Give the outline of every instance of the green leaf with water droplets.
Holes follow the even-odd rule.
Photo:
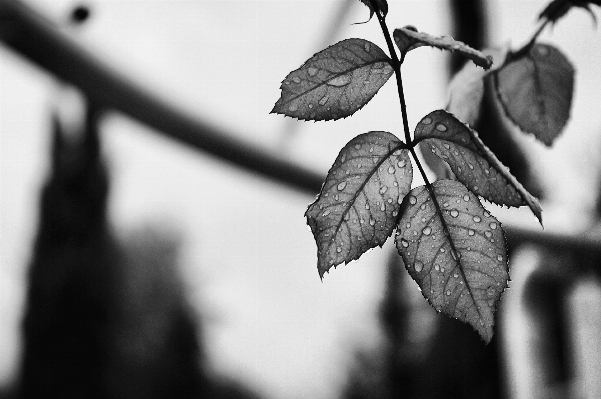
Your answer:
[[[369,102],[390,77],[393,73],[389,57],[376,45],[366,40],[354,38],[341,41],[316,54],[298,69],[291,72],[283,81],[281,87],[281,95],[271,112],[285,115],[303,120],[334,120],[350,116]]]
[[[472,325],[486,342],[490,342],[493,335],[494,315],[497,304],[509,278],[505,238],[500,222],[484,209],[475,195],[467,190],[461,183],[451,180],[438,180],[431,185],[440,209],[439,213],[430,194],[425,186],[416,187],[406,196],[402,206],[403,213],[398,225],[396,245],[412,278],[417,282],[424,296],[436,310]]]
[[[395,227],[402,200],[411,188],[412,176],[412,166],[408,155],[408,151],[397,137],[387,132],[376,131],[359,135],[352,140],[342,149],[327,176],[321,191],[316,201],[308,207],[306,214],[307,220],[316,241],[318,250],[318,270],[321,278],[331,267],[357,259],[368,250],[376,246],[381,246],[392,233]]]
[[[549,147],[562,131],[569,118],[572,100],[575,71],[568,59],[556,47],[545,44],[536,43],[526,52],[517,56],[509,55],[505,65],[493,73],[494,85],[497,95],[507,117],[524,132],[533,134],[536,138]]]
[[[449,36],[435,36],[422,32],[418,32],[416,28],[412,26],[407,26],[403,28],[397,29],[393,32],[393,37],[396,44],[402,54],[424,45],[438,48],[444,50],[455,51],[465,57],[470,59],[476,64],[488,70],[492,65],[492,57],[486,55],[462,42],[456,40]]]
[[[425,141],[434,153],[448,164],[458,180],[476,194],[481,196],[487,200],[497,204],[518,207],[527,204],[542,225],[542,210],[537,199],[528,192],[486,146],[480,139],[475,131],[446,111],[442,110],[436,110],[424,117],[417,125],[415,131],[415,139]]]
[[[380,11],[384,17],[387,15],[388,11],[388,5],[387,0],[361,0],[362,4],[363,3],[369,8],[370,12],[370,21],[376,11]]]

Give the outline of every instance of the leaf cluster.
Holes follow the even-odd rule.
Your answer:
[[[479,198],[508,207],[528,206],[542,224],[542,211],[538,200],[528,192],[486,146],[470,126],[477,119],[486,79],[492,79],[498,99],[508,118],[524,131],[530,133],[549,146],[562,131],[569,117],[573,87],[574,68],[560,50],[551,45],[536,43],[540,28],[529,43],[517,51],[481,52],[448,36],[437,37],[408,26],[394,30],[392,38],[386,25],[388,6],[385,0],[361,0],[370,9],[370,18],[376,15],[386,38],[390,56],[374,43],[360,38],[345,39],[317,53],[285,78],[281,85],[281,95],[271,112],[305,120],[334,120],[350,116],[366,105],[394,73],[396,78],[404,125],[404,140],[389,132],[372,131],[358,135],[343,147],[328,173],[318,197],[307,209],[306,216],[317,245],[319,274],[322,278],[332,267],[355,260],[371,248],[382,245],[395,232],[396,246],[410,275],[418,284],[424,296],[436,310],[471,324],[487,343],[492,337],[496,306],[509,278],[506,242],[501,223],[484,208]],[[450,100],[447,110],[435,110],[422,118],[410,135],[402,84],[401,67],[409,51],[426,46],[459,53],[482,70],[469,65],[453,80]],[[440,180],[430,183],[415,152],[416,145],[422,142],[451,169],[454,180]],[[553,23],[571,8],[597,2],[555,0],[540,15]],[[414,167],[423,177],[425,185],[412,188]],[[493,68],[493,54],[498,64]]]

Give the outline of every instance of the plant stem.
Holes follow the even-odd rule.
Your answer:
[[[391,36],[386,24],[385,18],[377,12],[376,14],[388,47],[396,79],[401,108],[405,138],[406,142],[410,147],[412,141],[409,129],[406,105],[405,100],[403,87],[401,73],[401,65],[402,63],[397,56]]]
[[[534,45],[538,37],[542,32],[546,26],[550,21],[549,19],[545,19],[544,21],[534,33],[531,38],[524,46],[514,53],[513,54],[511,58],[518,58],[522,56],[526,53],[529,52],[530,48]]]

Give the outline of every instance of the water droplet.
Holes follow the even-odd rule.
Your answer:
[[[458,217],[459,213],[456,209],[454,209],[450,211],[450,215],[453,217]]]
[[[380,209],[383,213],[386,209],[385,203],[382,203]]]
[[[406,228],[410,228],[411,227],[411,223],[409,222],[406,223]]]
[[[474,169],[474,165],[468,163],[468,166],[470,170],[473,170]]]
[[[388,187],[386,186],[382,186],[379,191],[380,194],[384,194],[388,189]]]
[[[451,295],[451,291],[449,290],[447,290],[446,293],[447,296],[450,296]]]
[[[402,160],[400,160],[397,162],[397,166],[400,168],[402,168],[406,166],[406,161]]]
[[[468,234],[469,236],[473,236],[475,235],[475,231],[471,229],[468,230]]]
[[[375,220],[372,218],[370,218],[369,223],[372,227],[373,226],[375,225]]]
[[[422,122],[422,124],[428,125],[432,123],[432,119],[429,117],[424,118],[421,122]]]
[[[489,225],[492,230],[495,230],[497,227],[497,223],[495,222],[491,222]]]
[[[497,257],[497,259],[498,261],[502,261],[503,260],[503,256],[499,254]]]
[[[440,267],[437,263],[434,268],[435,268],[436,271],[439,271],[440,269]]]
[[[346,153],[343,153],[341,156],[340,162],[343,163],[346,161]]]
[[[365,209],[368,210],[370,209],[370,207],[369,203],[366,203],[365,205]]]
[[[394,181],[393,184],[395,187],[398,187],[398,182],[396,181]]]
[[[324,217],[328,216],[329,215],[331,211],[329,209],[325,211],[324,212],[322,215]]]
[[[485,210],[483,214],[484,214],[485,217],[489,217],[491,216],[490,212],[489,212]]]
[[[351,81],[351,76],[347,75],[339,75],[332,79],[327,82],[326,83],[331,86],[340,87],[348,85]]]
[[[395,172],[395,168],[393,166],[389,166],[388,171],[389,174],[394,174]]]
[[[474,191],[477,191],[479,188],[479,186],[475,185],[473,188]]]
[[[447,143],[443,143],[443,145],[448,151],[450,149],[450,145]]]
[[[388,198],[387,201],[388,203],[392,204],[393,200],[392,198]]]
[[[309,76],[313,77],[314,76],[318,73],[319,70],[317,68],[313,67],[309,67],[307,71]]]
[[[474,222],[479,223],[481,220],[481,218],[477,215],[476,214],[473,218],[473,220]]]
[[[371,43],[370,42],[366,42],[364,45],[365,52],[368,52],[369,53],[371,45]]]
[[[416,260],[414,266],[416,272],[421,272],[423,268],[423,262]]]
[[[313,108],[313,104],[308,104],[308,108],[311,109]]]
[[[296,76],[294,76],[293,79],[292,79],[294,83],[299,84],[301,81],[300,77]]]
[[[361,144],[355,144],[354,148],[357,150],[360,150],[361,148]]]
[[[492,232],[487,230],[488,231],[484,231],[486,232],[484,233],[487,238],[493,237],[492,236]]]
[[[425,210],[426,208],[426,204],[425,203],[421,205],[420,208],[421,210]]]
[[[340,253],[342,252],[342,248],[341,247],[337,247],[336,250],[339,254]]]
[[[456,272],[453,276],[454,278],[458,278],[459,276]]]
[[[392,216],[395,217],[398,215],[398,211],[395,210],[392,212]]]
[[[298,104],[294,103],[289,106],[289,111],[294,112],[298,110],[299,109]]]
[[[426,227],[422,230],[422,233],[425,235],[430,235],[432,231],[431,227],[429,226],[428,226]]]
[[[463,200],[467,202],[469,202],[470,198],[468,194],[466,194],[463,196]]]
[[[401,241],[401,245],[405,248],[407,248],[409,245],[408,241],[406,241],[406,240],[402,238]]]
[[[440,249],[441,254],[442,253],[446,252],[445,251],[445,250],[442,246]]]
[[[323,96],[318,102],[320,105],[324,106],[327,102],[329,99],[329,95],[327,94]]]
[[[374,147],[372,147],[374,146],[370,147],[369,152],[372,153],[374,152]]]
[[[345,186],[346,188],[347,182],[345,181],[343,182],[342,182],[337,185],[337,189],[340,191],[344,190]]]
[[[339,196],[337,193],[334,197],[334,198],[337,202],[339,200]]]
[[[437,124],[436,126],[436,130],[437,130],[441,132],[445,132],[447,129],[447,127],[445,125],[441,124]]]
[[[411,195],[410,197],[409,195],[409,202],[411,205],[415,205],[417,202],[417,198],[415,196]]]

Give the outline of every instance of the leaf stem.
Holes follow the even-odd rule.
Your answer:
[[[538,37],[539,36],[550,21],[549,19],[545,19],[543,23],[539,26],[532,36],[530,40],[521,48],[517,51],[512,54],[510,58],[512,59],[521,57],[523,55],[529,51],[530,49],[535,43]],[[506,63],[508,62],[503,62]]]
[[[400,61],[397,56],[392,38],[386,24],[385,17],[380,14],[381,13],[376,12],[379,23],[387,44],[396,78],[398,91],[400,102],[403,121],[403,125],[406,143],[411,147],[412,141],[409,128],[406,105],[401,74],[401,68],[403,56]]]

